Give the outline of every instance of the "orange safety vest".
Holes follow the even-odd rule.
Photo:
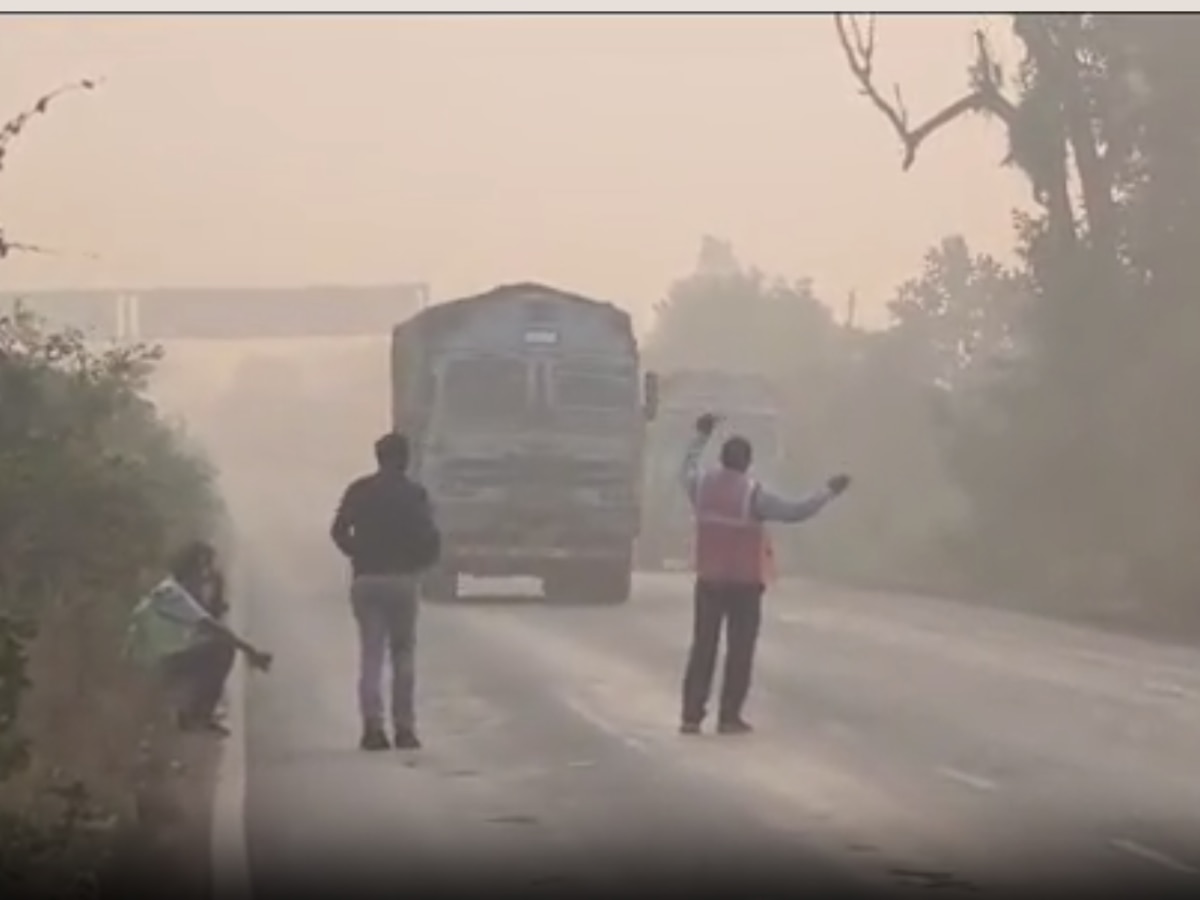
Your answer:
[[[696,511],[695,567],[697,576],[704,580],[743,584],[764,584],[774,576],[773,552],[763,524],[752,515],[752,501],[757,484],[746,475],[728,469],[716,469],[703,474],[697,487]]]

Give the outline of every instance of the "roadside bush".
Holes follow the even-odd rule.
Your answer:
[[[160,571],[166,553],[181,540],[199,535],[219,539],[224,519],[210,467],[160,416],[143,394],[161,351],[142,345],[94,348],[77,331],[53,329],[21,306],[0,319],[0,805],[7,811],[0,835],[0,884],[33,885],[27,879],[52,875],[54,883],[77,895],[76,877],[95,876],[98,863],[128,829],[154,828],[154,789],[166,763],[161,703],[151,683],[122,659],[127,613]]]

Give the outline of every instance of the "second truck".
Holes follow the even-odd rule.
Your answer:
[[[709,411],[723,416],[722,434],[739,434],[750,440],[754,450],[754,473],[770,481],[783,455],[778,397],[770,379],[755,373],[694,369],[681,369],[661,374],[657,419],[648,430],[644,490],[646,513],[640,535],[637,558],[641,567],[650,570],[670,570],[689,567],[692,550],[692,514],[680,482],[680,467],[686,447],[694,437],[697,417]],[[705,452],[705,465],[715,464],[719,442],[712,442]]]
[[[634,551],[641,520],[642,459],[647,421],[654,418],[657,393],[655,375],[641,371],[639,350],[629,314],[613,305],[534,283],[500,286],[486,293],[430,306],[395,328],[392,337],[392,425],[411,437],[414,471],[431,493],[443,534],[443,561],[424,581],[429,599],[456,599],[460,576],[540,578],[546,596],[580,602],[614,604],[630,599]]]

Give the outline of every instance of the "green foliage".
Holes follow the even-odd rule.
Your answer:
[[[20,307],[12,316],[0,317],[0,392],[6,417],[0,431],[0,489],[5,516],[0,525],[0,593],[35,605],[50,596],[100,584],[121,588],[133,586],[127,579],[160,562],[181,507],[210,517],[215,509],[199,509],[209,503],[211,475],[199,462],[180,453],[174,436],[158,419],[153,407],[139,395],[159,351],[142,346],[118,346],[100,351],[90,350],[79,333],[50,331]]]
[[[824,346],[837,329],[829,309],[817,299],[811,281],[769,281],[760,270],[743,268],[729,243],[707,236],[702,244],[694,273],[674,284],[665,300],[656,307],[656,327],[647,344],[647,363],[663,370],[696,367],[780,374],[811,364],[824,356]]]
[[[63,878],[95,879],[115,837],[76,815],[83,806],[113,813],[124,823],[135,823],[143,739],[159,715],[152,691],[121,659],[128,613],[171,549],[185,538],[217,535],[223,516],[210,467],[160,417],[142,393],[161,352],[148,346],[91,347],[77,331],[54,330],[20,307],[0,319],[0,608],[0,784],[36,764],[23,780],[26,812],[0,820],[0,880],[39,878],[70,893],[81,886]],[[83,795],[52,816],[45,813],[47,789],[61,792],[64,779]]]
[[[33,760],[54,760],[61,748],[45,741],[83,739],[98,749],[104,742],[95,738],[109,727],[102,694],[119,653],[124,616],[152,567],[159,566],[166,548],[184,536],[211,533],[221,514],[210,471],[200,458],[186,451],[141,394],[161,352],[141,345],[90,348],[78,331],[53,329],[19,306],[0,318],[0,783]],[[15,143],[29,125],[63,95],[97,86],[85,80],[49,93],[0,127],[0,173],[4,170]],[[53,710],[22,707],[32,691],[41,700],[66,697],[68,716],[92,729],[93,735],[25,733],[23,722],[54,719]],[[0,260],[15,251],[40,252],[38,247],[11,241],[0,230]],[[33,823],[3,828],[0,850],[11,850],[14,833],[35,828]],[[47,680],[35,682],[30,671],[40,655],[50,661],[40,670]],[[57,824],[66,828],[75,822],[69,814]]]

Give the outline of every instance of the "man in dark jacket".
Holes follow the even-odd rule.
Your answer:
[[[420,746],[416,731],[414,703],[415,676],[414,659],[418,597],[417,575],[437,561],[441,542],[426,489],[408,477],[409,447],[404,435],[389,432],[375,443],[378,471],[352,481],[342,497],[331,528],[331,536],[338,549],[350,560],[352,569],[351,600],[360,638],[359,704],[364,726],[360,746],[365,750],[383,750],[391,747],[385,727],[382,679],[386,656],[390,655],[392,671],[391,708],[395,747],[414,750]]]

